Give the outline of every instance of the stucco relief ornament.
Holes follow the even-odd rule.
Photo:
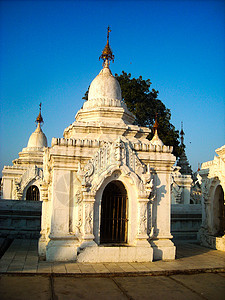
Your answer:
[[[82,201],[82,194],[80,190],[78,190],[75,195],[75,197],[76,201],[75,199],[76,204],[80,204]]]
[[[205,218],[203,222],[203,227],[210,232],[208,223],[210,212],[209,213],[210,208],[210,200],[209,193],[210,183],[210,179],[207,178],[207,179],[203,181],[202,186],[202,193],[204,202],[205,210]]]
[[[52,169],[51,165],[49,152],[49,148],[44,148],[43,163],[43,181],[50,185],[52,181],[52,172],[51,174]]]
[[[120,162],[120,164],[118,165],[120,165],[122,161],[125,157],[125,148],[124,143],[119,139],[121,138],[119,138],[115,145],[115,157],[118,162]]]
[[[84,168],[85,173],[84,176],[84,181],[83,181],[85,186],[87,187],[91,186],[90,181],[91,180],[89,180],[92,175],[94,172],[94,166],[90,161]]]
[[[144,190],[145,193],[147,198],[150,199],[150,197],[153,191],[154,185],[154,178],[153,178],[151,173],[150,172],[150,166],[148,165],[146,170],[146,166],[142,165],[142,173],[144,173],[141,177],[142,179]]]
[[[111,176],[114,171],[122,170],[123,174],[128,177],[132,184],[136,185],[139,191],[138,196],[142,198],[149,198],[151,192],[153,187],[153,180],[151,177],[150,169],[147,170],[147,167],[140,160],[137,155],[133,150],[130,144],[124,139],[119,138],[115,143],[109,142],[104,143],[100,149],[94,155],[92,158],[82,170],[79,163],[77,175],[78,175],[80,179],[83,193],[88,193],[88,196],[94,195],[106,177]]]
[[[140,205],[139,222],[139,234],[143,234],[146,233],[147,229],[147,205],[144,203],[143,203],[141,204]]]
[[[178,185],[179,184],[177,184],[173,186],[172,192],[174,196],[175,202],[178,204],[182,202],[182,197],[183,187]]]
[[[183,187],[178,184],[177,183],[172,173],[171,178],[171,191],[172,195],[175,200],[175,203],[179,204],[183,201],[182,200]],[[175,168],[174,169],[173,173],[179,176],[180,175],[181,175],[179,171],[180,167],[179,169]]]
[[[13,192],[14,199],[16,199],[21,200],[22,198],[22,194],[21,183],[20,179],[14,179]]]
[[[78,170],[77,174],[79,178],[80,177],[82,188],[83,191],[87,191],[91,185],[90,180],[90,178],[94,171],[94,167],[92,163],[89,161],[81,171],[81,169],[80,162],[78,166]]]
[[[207,179],[203,182],[202,187],[202,192],[204,200],[205,205],[206,204],[209,204],[209,193],[210,183],[210,179]]]
[[[151,183],[152,186],[151,189],[149,196],[149,200],[150,204],[154,204],[153,203],[156,199],[156,195],[157,195],[156,191],[156,187],[154,183],[154,178],[152,178]]]
[[[146,192],[150,194],[152,192],[154,184],[153,182],[153,178],[151,178],[151,174],[143,174],[146,176],[142,176],[145,178],[143,178],[143,182],[145,187]]]
[[[77,205],[77,217],[75,222],[75,226],[77,230],[77,234],[80,234],[81,232],[81,228],[83,223],[82,220],[82,214],[83,210],[82,201],[83,200],[82,196],[82,192],[79,190],[78,190],[75,195],[75,200],[76,198],[75,202]]]
[[[91,207],[90,208],[90,204],[86,204],[85,207],[85,233],[88,234],[92,234],[93,232],[93,228],[92,224],[93,218],[93,211]]]
[[[152,225],[152,203],[151,200],[147,206],[147,234],[151,239],[151,237],[153,234],[154,227]]]

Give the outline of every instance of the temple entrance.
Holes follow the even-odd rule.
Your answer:
[[[100,237],[100,244],[111,243],[119,244],[123,243],[127,243],[127,192],[122,182],[118,181],[113,181],[108,184],[104,190],[102,198],[101,209],[101,214]]]
[[[40,196],[38,187],[34,185],[31,185],[28,189],[26,193],[26,200],[34,201],[38,201],[40,200]]]
[[[225,205],[224,192],[220,184],[216,189],[214,199],[214,205],[217,206],[217,212],[218,218],[217,235],[219,236],[223,236],[225,231]],[[215,223],[214,225],[216,225]]]

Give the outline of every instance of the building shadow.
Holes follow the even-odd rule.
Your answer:
[[[183,241],[175,241],[177,240],[173,241],[176,247],[176,259],[183,258],[192,257],[202,255],[211,251],[215,249],[213,249],[204,247],[199,244],[198,241],[189,242]]]

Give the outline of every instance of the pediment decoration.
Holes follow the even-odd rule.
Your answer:
[[[153,180],[150,172],[146,165],[141,162],[136,153],[129,142],[120,138],[114,143],[106,142],[103,147],[98,150],[98,151],[89,162],[85,165],[82,170],[79,166],[78,175],[82,183],[82,190],[86,195],[89,194],[89,196],[94,196],[99,188],[106,177],[111,176],[115,172],[120,172],[129,179],[131,184],[135,184],[138,188],[138,196],[144,198],[148,198],[153,187]]]
[[[33,180],[42,180],[43,178],[43,170],[35,165],[26,170],[26,171],[19,179],[15,179],[14,182],[14,192],[13,190],[14,198],[17,199],[22,199],[23,191],[29,183]]]
[[[21,178],[20,185],[22,190],[33,180],[38,180],[43,179],[43,170],[35,165],[36,166],[33,166],[26,171]]]

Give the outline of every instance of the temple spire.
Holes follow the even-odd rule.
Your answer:
[[[109,26],[108,25],[107,32],[107,42],[105,47],[103,51],[102,52],[101,57],[100,55],[99,60],[102,59],[103,61],[103,65],[104,67],[108,67],[111,60],[112,60],[113,63],[114,61],[114,56],[110,47],[109,42],[109,34],[111,31]]]
[[[154,134],[156,130],[157,132],[158,130],[158,128],[159,126],[157,118],[158,118],[158,113],[156,113],[155,120],[155,124],[154,122],[153,128]]]
[[[181,146],[184,147],[184,134],[185,136],[183,129],[183,120],[181,123],[181,129],[180,134],[181,138],[180,136],[181,142]]]
[[[154,135],[151,141],[152,144],[158,146],[156,145],[161,146],[163,146],[164,145],[162,141],[159,137],[158,134],[158,130],[159,124],[157,119],[158,117],[158,113],[156,113],[155,120],[155,122],[153,126]]]
[[[41,109],[42,103],[40,103],[39,106],[39,113],[38,117],[37,117],[35,122],[38,124],[38,127],[42,124],[44,123],[43,118],[41,114]]]
[[[180,134],[181,146],[183,150],[177,162],[177,164],[180,168],[181,166],[180,173],[183,175],[190,175],[192,174],[192,170],[190,166],[185,152],[184,137],[185,134],[183,130],[183,122],[181,122],[181,129]]]

